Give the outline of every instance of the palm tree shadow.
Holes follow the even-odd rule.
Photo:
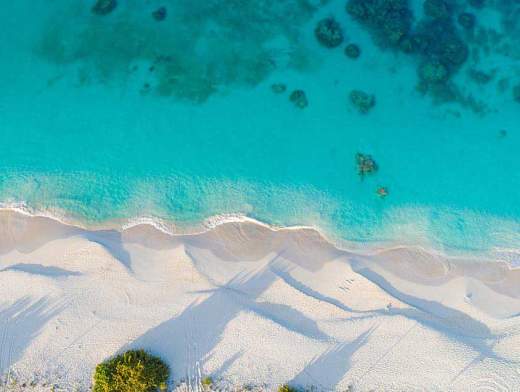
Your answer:
[[[280,325],[287,330],[302,334],[312,339],[328,339],[327,335],[320,331],[315,322],[296,310],[288,307],[257,300],[270,287],[277,277],[265,268],[253,274],[238,274],[227,283],[214,289],[198,293],[210,293],[209,297],[200,302],[196,300],[177,316],[166,321],[151,329],[122,350],[144,347],[160,355],[171,364],[173,371],[182,376],[192,374],[197,371],[196,367],[208,359],[214,348],[218,345],[227,326],[240,312],[253,312]]]
[[[351,366],[351,359],[355,352],[365,345],[371,335],[377,327],[371,327],[360,335],[350,343],[344,342],[330,348],[322,354],[315,358],[300,371],[289,383],[291,385],[299,385],[303,386],[310,385],[319,385],[326,390],[335,390]],[[327,380],[328,385],[322,385],[318,380]]]
[[[46,323],[53,318],[63,310],[64,306],[59,304],[52,304],[47,297],[41,298],[35,302],[28,297],[23,297],[10,306],[0,306],[0,374],[4,374],[20,359],[27,348],[40,333]]]
[[[272,283],[272,277],[264,273],[258,273],[251,276],[237,275],[224,286],[210,291],[210,296],[200,302],[196,300],[192,303],[177,316],[170,319],[149,330],[123,350],[135,347],[144,347],[160,355],[171,364],[175,374],[187,375],[194,371],[194,366],[198,363],[202,363],[221,340],[221,336],[229,322],[234,319],[244,308],[240,303],[230,300],[229,291],[238,291],[248,296],[250,300],[254,300],[266,290]]]
[[[268,227],[249,222],[235,223],[231,222],[219,226],[202,234],[184,236],[184,242],[189,252],[195,253],[196,250],[207,250],[217,258],[227,262],[242,262],[246,261],[255,262],[267,257],[274,252],[280,254],[287,260],[307,270],[312,271],[318,270],[329,261],[341,256],[343,252],[338,251],[335,247],[325,240],[318,231],[308,228],[303,228],[297,231],[285,230],[277,231]],[[305,240],[301,239],[301,234],[305,230]]]
[[[228,370],[232,367],[235,362],[240,359],[240,358],[243,354],[243,351],[238,351],[222,363],[221,366],[213,373],[217,376],[224,376]]]
[[[410,308],[388,309],[387,314],[404,316],[441,333],[449,339],[458,343],[462,342],[469,347],[481,355],[487,358],[492,358],[499,361],[512,362],[508,359],[504,358],[496,353],[492,346],[501,337],[493,333],[486,324],[454,308],[449,307],[439,302],[416,297],[410,294],[405,293],[393,285],[384,277],[371,269],[356,259],[352,264],[353,270],[378,286],[393,297],[410,306]]]
[[[17,271],[44,276],[56,278],[74,276],[80,276],[81,273],[74,271],[70,271],[62,268],[51,266],[47,266],[39,264],[18,263],[10,266],[6,268],[0,270],[0,272],[7,271]]]
[[[128,251],[124,248],[123,241],[123,237],[121,232],[114,230],[86,231],[87,230],[81,232],[81,236],[92,242],[99,244],[105,249],[117,260],[123,265],[128,272],[132,272],[131,257]]]
[[[69,226],[46,217],[27,217],[13,212],[8,215],[7,225],[0,230],[0,254],[6,254],[14,250],[24,254],[30,253],[50,242],[57,240],[78,236],[82,237],[103,247],[115,258],[131,273],[131,260],[130,255],[124,247],[123,233],[116,230],[86,230],[82,228],[74,226]]]

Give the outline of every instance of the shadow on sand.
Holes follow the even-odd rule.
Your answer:
[[[260,299],[261,295],[270,287],[277,277],[269,269],[265,268],[256,273],[247,275],[237,275],[224,285],[211,290],[197,292],[210,295],[200,302],[195,301],[177,316],[170,319],[150,330],[122,350],[138,347],[144,347],[160,355],[172,365],[177,379],[182,378],[190,379],[197,375],[202,364],[209,359],[213,351],[217,347],[228,324],[241,312],[252,312],[281,326],[287,330],[300,334],[312,339],[323,340],[329,340],[328,336],[319,329],[316,322],[298,311],[288,306],[267,302]],[[242,354],[237,352],[223,364],[216,375],[224,374]]]
[[[63,308],[63,305],[52,304],[49,299],[45,297],[35,301],[25,297],[17,301],[11,305],[5,306],[0,305],[0,374],[4,374],[8,373],[10,368],[14,364],[21,358],[24,352],[31,343],[39,334],[46,323],[60,313]]]

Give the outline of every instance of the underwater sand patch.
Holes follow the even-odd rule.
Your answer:
[[[82,75],[89,74],[89,78],[81,77],[81,85],[87,80],[93,82],[110,83],[119,78],[127,78],[138,69],[136,64],[146,63],[154,74],[150,76],[150,89],[160,95],[177,97],[201,103],[214,93],[235,86],[254,86],[266,78],[276,68],[300,68],[306,65],[305,48],[299,38],[301,28],[312,16],[316,8],[309,0],[223,0],[195,1],[183,0],[166,2],[168,18],[159,23],[153,17],[153,11],[157,9],[157,4],[144,5],[140,2],[130,1],[120,5],[108,15],[101,16],[92,13],[89,4],[74,4],[58,9],[50,18],[35,49],[36,53],[48,61],[57,65],[79,64]]]

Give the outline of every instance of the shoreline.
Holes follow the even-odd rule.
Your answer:
[[[461,268],[460,274],[464,275],[467,266],[472,270],[477,270],[482,267],[495,268],[499,271],[520,275],[520,267],[512,266],[507,260],[495,259],[489,256],[476,254],[462,255],[450,255],[438,250],[417,245],[388,244],[384,246],[367,247],[362,243],[353,243],[353,247],[349,248],[339,246],[331,240],[318,228],[310,226],[274,226],[243,215],[237,214],[233,215],[229,214],[205,219],[202,225],[204,229],[199,231],[177,232],[167,229],[175,226],[157,218],[147,217],[136,218],[125,224],[116,224],[117,220],[110,224],[103,224],[91,226],[59,219],[50,214],[33,214],[25,209],[0,207],[0,228],[10,225],[11,220],[26,220],[24,226],[30,225],[33,220],[40,218],[48,221],[43,224],[62,226],[62,230],[69,231],[74,234],[83,233],[98,233],[102,236],[106,233],[116,232],[122,237],[129,234],[133,239],[136,233],[147,233],[145,235],[159,236],[166,235],[169,240],[175,242],[194,238],[210,236],[221,231],[227,232],[228,228],[252,227],[253,232],[267,232],[274,236],[280,235],[301,236],[302,240],[311,239],[311,244],[330,250],[340,256],[353,256],[376,260],[387,259],[389,255],[399,254],[419,255],[422,260],[431,260],[435,265],[440,259],[443,264]],[[514,253],[520,250],[508,249],[503,251]],[[445,268],[445,272],[450,272],[453,268]],[[232,237],[225,240],[233,241]],[[254,237],[248,240],[256,240]],[[0,240],[0,251],[2,244]],[[518,293],[520,298],[520,287]],[[261,236],[258,241],[262,241]],[[135,239],[139,240],[138,235]]]
[[[434,247],[421,244],[406,244],[388,241],[351,241],[328,235],[321,227],[306,225],[290,225],[286,226],[270,224],[241,213],[231,214],[222,214],[208,217],[197,223],[184,226],[181,230],[175,222],[152,216],[141,216],[125,219],[117,219],[101,223],[87,224],[77,219],[69,219],[65,213],[59,214],[43,211],[34,210],[23,203],[16,203],[10,204],[0,203],[0,214],[9,213],[14,213],[30,218],[47,218],[60,224],[88,231],[114,230],[119,232],[123,232],[142,225],[150,226],[162,233],[175,237],[202,235],[217,228],[222,225],[233,223],[248,223],[268,229],[274,232],[281,231],[314,231],[328,243],[340,252],[355,253],[365,256],[373,256],[390,251],[399,250],[415,250],[429,254],[433,257],[442,257],[454,261],[462,259],[471,259],[475,262],[489,262],[493,261],[506,263],[512,270],[520,268],[520,262],[514,263],[497,257],[501,253],[517,255],[520,257],[520,248],[509,248],[493,247],[487,251],[480,251],[443,247],[442,250]]]
[[[87,230],[44,217],[33,217],[4,209],[0,214],[0,333],[7,338],[0,348],[0,373],[13,375],[18,382],[60,383],[88,390],[94,366],[108,357],[130,348],[144,348],[162,357],[172,367],[175,383],[184,380],[194,386],[207,375],[232,385],[267,385],[264,390],[275,390],[280,384],[316,385],[323,390],[335,390],[354,385],[359,391],[378,390],[392,391],[429,385],[441,390],[473,391],[481,378],[492,370],[512,383],[518,380],[513,368],[520,360],[515,349],[520,342],[520,271],[497,261],[481,262],[426,253],[419,248],[394,247],[366,254],[337,249],[315,230],[307,228],[276,229],[252,220],[222,223],[200,234],[169,235],[146,223],[119,230]],[[350,358],[346,369],[343,358]],[[487,359],[475,362],[480,355]]]

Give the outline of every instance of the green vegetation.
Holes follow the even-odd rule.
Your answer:
[[[203,386],[208,386],[208,387],[212,385],[213,383],[213,379],[211,377],[207,376],[203,378],[201,382]]]
[[[280,386],[279,385],[278,392],[297,392],[297,389],[286,384]]]
[[[166,383],[168,379],[170,371],[168,366],[159,358],[151,355],[142,350],[131,350],[117,356],[97,365],[94,376],[93,392],[153,392],[159,390],[166,390]]]

